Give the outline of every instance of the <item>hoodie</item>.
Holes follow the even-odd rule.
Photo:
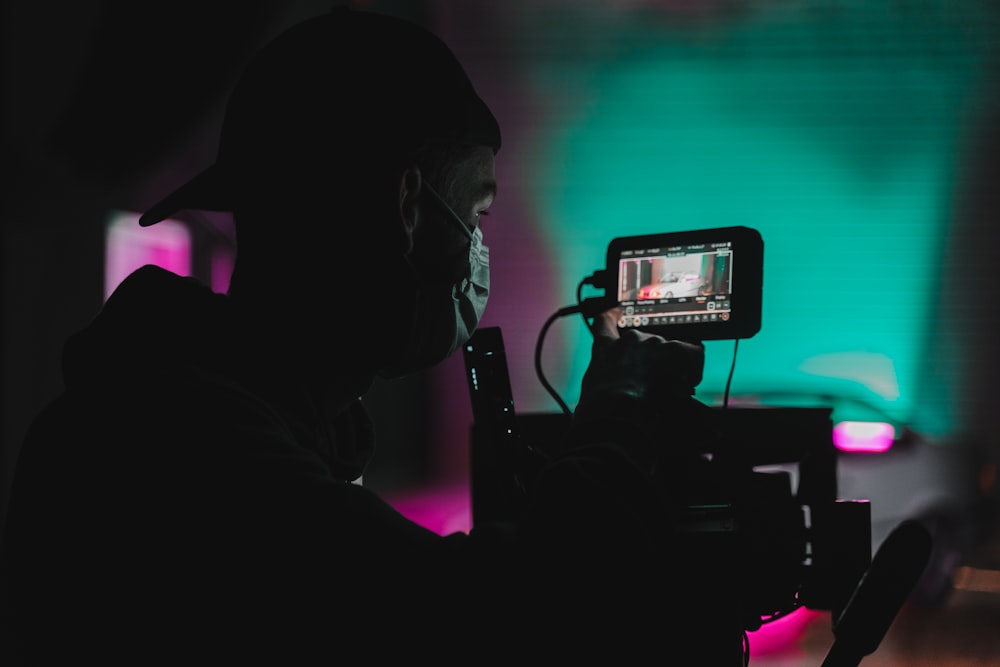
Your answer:
[[[529,515],[521,524],[477,526],[469,532],[441,536],[409,520],[357,482],[375,447],[372,425],[358,397],[319,399],[302,376],[259,350],[254,336],[237,325],[229,299],[196,281],[147,265],[127,277],[88,326],[67,341],[62,362],[66,388],[32,423],[21,450],[11,495],[4,546],[18,636],[32,664],[186,664],[261,662],[262,656],[279,656],[272,664],[302,664],[336,655],[437,655],[443,648],[537,650],[543,638],[565,659],[574,640],[584,656],[599,637],[620,653],[627,645],[643,655],[646,641],[659,645],[662,605],[651,614],[646,607],[668,569],[660,559],[665,523],[650,483],[614,442],[590,442],[547,463],[537,475]]]

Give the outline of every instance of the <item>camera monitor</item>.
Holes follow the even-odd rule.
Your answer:
[[[620,329],[635,328],[673,339],[691,341],[750,338],[760,330],[763,274],[763,241],[758,231],[744,226],[727,227],[615,238],[609,244],[607,254],[607,297],[616,297],[623,312],[619,322]]]

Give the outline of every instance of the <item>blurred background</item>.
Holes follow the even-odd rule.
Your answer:
[[[748,400],[775,392],[863,404],[943,456],[971,451],[971,473],[943,483],[936,502],[967,507],[953,498],[991,491],[1000,415],[993,375],[1000,366],[996,260],[1000,151],[1000,5],[990,0],[359,0],[347,4],[395,14],[428,26],[452,47],[502,124],[505,143],[497,158],[499,195],[484,229],[491,252],[491,297],[482,325],[502,327],[517,410],[524,413],[559,411],[535,372],[533,358],[543,324],[557,309],[575,303],[579,283],[604,266],[606,247],[613,237],[736,225],[755,227],[765,243],[762,329],[735,349],[732,341],[707,341],[707,371],[695,397],[715,402],[733,369],[731,392]],[[289,24],[343,2],[261,0],[144,2],[4,0],[1,10],[3,163],[0,365],[0,522],[21,439],[32,416],[60,389],[60,347],[67,336],[86,324],[125,273],[147,260],[198,277],[224,292],[233,255],[232,222],[224,215],[185,211],[168,224],[139,230],[135,216],[212,161],[226,95],[250,54]],[[469,433],[472,420],[462,358],[458,354],[432,371],[376,387],[366,399],[376,420],[380,447],[364,481],[420,520],[441,532],[468,528]],[[571,407],[589,358],[590,337],[580,317],[556,320],[545,337],[541,360],[548,380]],[[892,496],[893,517],[919,513],[911,471],[892,473],[896,460],[882,458],[865,484],[849,483],[852,498]],[[392,326],[375,305],[360,304],[357,311],[336,314],[358,328]],[[922,466],[934,487],[937,463]]]

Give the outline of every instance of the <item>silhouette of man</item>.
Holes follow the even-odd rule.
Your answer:
[[[36,419],[22,447],[11,500],[5,547],[18,629],[30,664],[234,664],[275,654],[274,664],[297,664],[300,658],[451,656],[471,663],[500,651],[588,652],[595,641],[626,648],[643,638],[659,647],[663,618],[637,599],[657,600],[657,579],[670,569],[661,558],[669,530],[650,475],[649,410],[642,402],[657,382],[688,397],[701,377],[701,352],[631,332],[619,340],[612,315],[601,318],[570,450],[541,469],[530,514],[523,522],[440,536],[406,519],[358,481],[373,450],[374,432],[360,400],[376,378],[399,376],[438,364],[467,340],[478,324],[489,293],[489,256],[479,224],[495,197],[494,159],[501,145],[500,127],[454,56],[438,38],[405,20],[340,7],[290,28],[254,56],[229,98],[216,163],[150,209],[139,222],[149,226],[184,208],[233,211],[239,252],[227,295],[150,265],[125,279],[91,324],[68,340],[64,352],[65,390]],[[373,323],[355,294],[382,294],[387,318]]]

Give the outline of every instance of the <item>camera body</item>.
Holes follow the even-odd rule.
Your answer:
[[[671,339],[691,341],[750,338],[760,330],[763,283],[763,240],[758,231],[743,225],[707,229],[614,238],[608,245],[604,287],[607,298],[616,300],[623,312],[619,322],[619,328],[637,328]]]
[[[692,398],[678,408],[677,428],[664,435],[660,480],[674,518],[679,599],[706,602],[706,618],[729,615],[719,628],[725,633],[757,630],[764,621],[800,606],[839,614],[871,560],[871,514],[869,501],[838,499],[835,449],[829,408],[704,406]],[[506,399],[487,408],[501,417],[475,421],[471,431],[472,465],[472,507],[474,524],[515,519],[521,512],[539,460],[531,457],[539,453],[545,460],[563,455],[572,423],[569,414],[541,412],[515,414]],[[479,377],[481,390],[489,391],[489,361],[481,361]]]

